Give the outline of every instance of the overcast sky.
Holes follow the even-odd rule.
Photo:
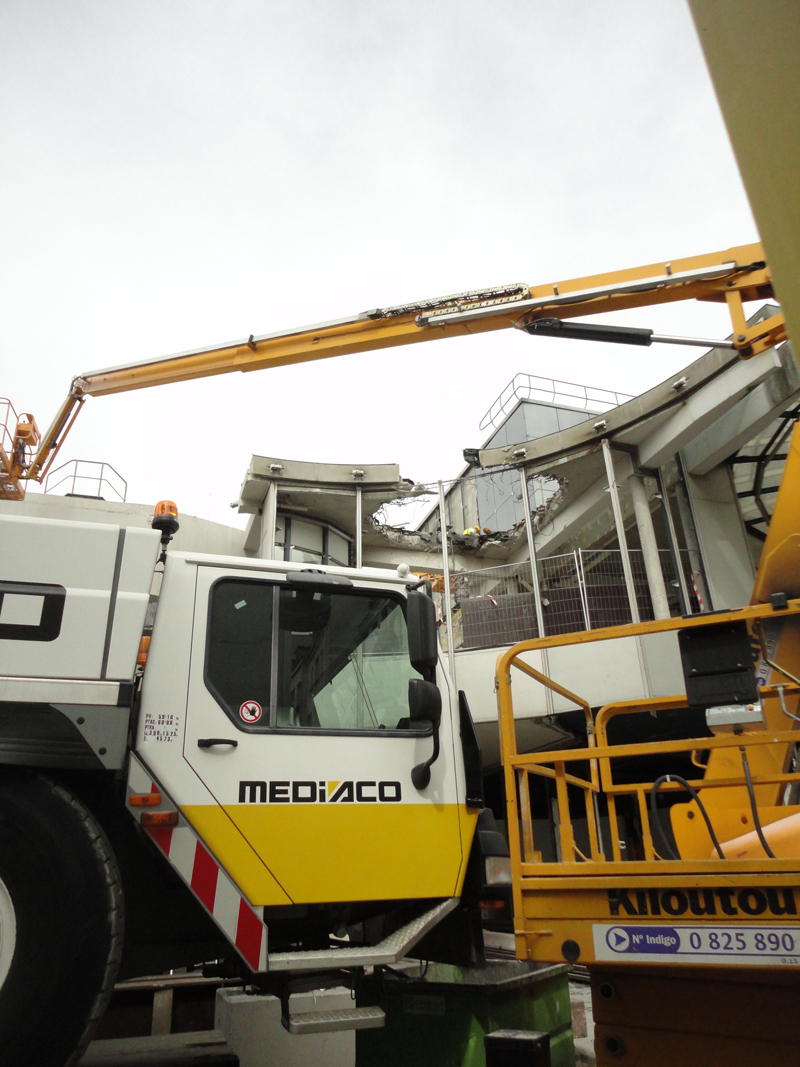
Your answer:
[[[76,373],[346,315],[373,307],[512,281],[534,284],[707,252],[758,239],[685,0],[459,0],[5,0],[0,7],[0,201],[2,205],[0,391],[47,426]],[[251,454],[349,463],[398,462],[404,475],[425,482],[458,474],[463,447],[481,445],[478,421],[518,370],[638,394],[686,364],[698,351],[669,347],[638,349],[535,339],[511,331],[88,400],[60,458],[106,459],[128,480],[130,501],[175,498],[182,510],[232,524],[242,522],[230,509]],[[724,307],[696,304],[628,312],[619,321],[667,332],[716,337],[729,333]]]

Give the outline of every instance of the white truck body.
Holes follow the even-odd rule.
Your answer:
[[[384,942],[355,961],[396,959],[457,903],[464,881],[477,815],[468,793],[459,724],[459,702],[442,659],[431,671],[443,699],[438,753],[423,789],[412,784],[412,770],[432,756],[433,728],[408,718],[408,681],[418,676],[409,662],[405,617],[408,579],[392,573],[330,567],[313,573],[303,564],[168,552],[156,603],[151,593],[160,545],[156,530],[6,515],[0,518],[0,707],[13,728],[0,738],[0,762],[37,767],[95,768],[125,775],[128,797],[158,792],[160,812],[174,813],[173,825],[145,830],[252,971],[325,968],[320,954],[267,953],[267,930],[272,914],[304,915],[309,907],[338,908],[429,901],[428,911],[388,947]],[[226,672],[226,656],[213,653],[211,629],[220,610],[237,626],[251,614],[255,644],[247,652],[247,624],[230,648],[232,688],[242,671],[268,686],[230,702],[209,671]],[[141,688],[137,660],[143,629],[155,619]],[[128,806],[134,819],[151,809]]]
[[[132,680],[150,592],[160,537],[156,531],[99,524],[4,515],[0,524],[0,551],[3,579],[13,572],[13,582],[3,581],[3,603],[0,612],[0,637],[8,626],[20,627],[18,638],[4,637],[0,642],[0,675],[65,679],[73,681]],[[48,599],[58,598],[58,586],[64,590],[63,616],[57,633],[54,637],[40,631]],[[30,585],[34,588],[14,589],[14,584]],[[50,590],[34,586],[52,586]]]

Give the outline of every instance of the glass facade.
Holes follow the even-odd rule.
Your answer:
[[[525,519],[518,472],[512,470],[478,471],[471,469],[460,482],[453,483],[447,494],[447,522],[457,533],[476,524],[485,531],[507,531]],[[597,417],[597,412],[574,409],[537,401],[521,400],[504,422],[485,443],[484,448],[500,448],[544,437]],[[558,489],[559,483],[554,478],[533,476],[527,482],[531,507],[534,511],[545,504]],[[434,510],[419,527],[420,531],[438,534],[439,526],[438,508]]]
[[[275,558],[291,562],[348,567],[352,565],[351,540],[345,535],[326,524],[307,519],[279,513],[276,522],[275,549]]]
[[[489,438],[484,447],[488,449],[521,443],[551,435],[595,417],[597,413],[571,409],[532,401],[521,401],[498,430]],[[476,483],[478,514],[481,527],[494,531],[506,530],[524,520],[524,510],[520,493],[519,476],[513,471],[502,471],[479,479]],[[530,503],[533,510],[545,503],[558,488],[558,482],[549,478],[531,478],[529,484]]]

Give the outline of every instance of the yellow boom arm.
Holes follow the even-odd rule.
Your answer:
[[[15,472],[18,480],[43,480],[87,396],[98,396],[236,371],[251,371],[432,340],[524,326],[537,318],[569,318],[689,299],[727,302],[730,309],[735,346],[746,358],[786,338],[782,315],[747,329],[741,302],[771,297],[772,283],[761,244],[750,244],[715,253],[609,273],[534,286],[510,285],[373,310],[345,319],[258,337],[80,375],[73,380],[71,390],[30,460]]]

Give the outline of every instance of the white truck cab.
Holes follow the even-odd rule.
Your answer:
[[[282,996],[285,1024],[294,1033],[323,1023],[291,1018],[288,1006],[293,977],[314,974],[316,983],[342,982],[342,971],[395,962],[427,937],[425,957],[473,961],[481,955],[479,896],[484,880],[481,859],[470,861],[474,837],[485,854],[502,854],[506,844],[488,826],[481,799],[480,758],[465,696],[454,692],[438,647],[435,608],[423,584],[391,572],[166,551],[169,531],[2,514],[0,529],[0,1005],[40,982],[33,947],[45,932],[64,977],[82,963],[82,979],[51,1006],[53,1032],[43,1033],[41,1064],[59,1067],[89,1040],[120,967],[129,975],[213,959],[258,989]],[[355,1009],[335,1025],[380,1026],[380,1011]],[[28,1009],[31,1023],[15,1029],[38,1041],[42,1003]],[[129,935],[122,937],[122,908],[127,899]],[[86,925],[95,927],[87,952]]]
[[[226,558],[175,553],[168,556],[142,692],[134,750],[252,903],[267,907],[318,903],[456,897],[461,891],[476,815],[468,812],[456,700],[441,664],[431,665],[444,710],[439,726],[409,718],[409,687],[422,679],[409,660],[406,583],[377,571],[311,570],[301,564],[255,561],[244,564]],[[434,728],[438,730],[439,753],[424,789],[415,788],[411,772],[432,757]]]

